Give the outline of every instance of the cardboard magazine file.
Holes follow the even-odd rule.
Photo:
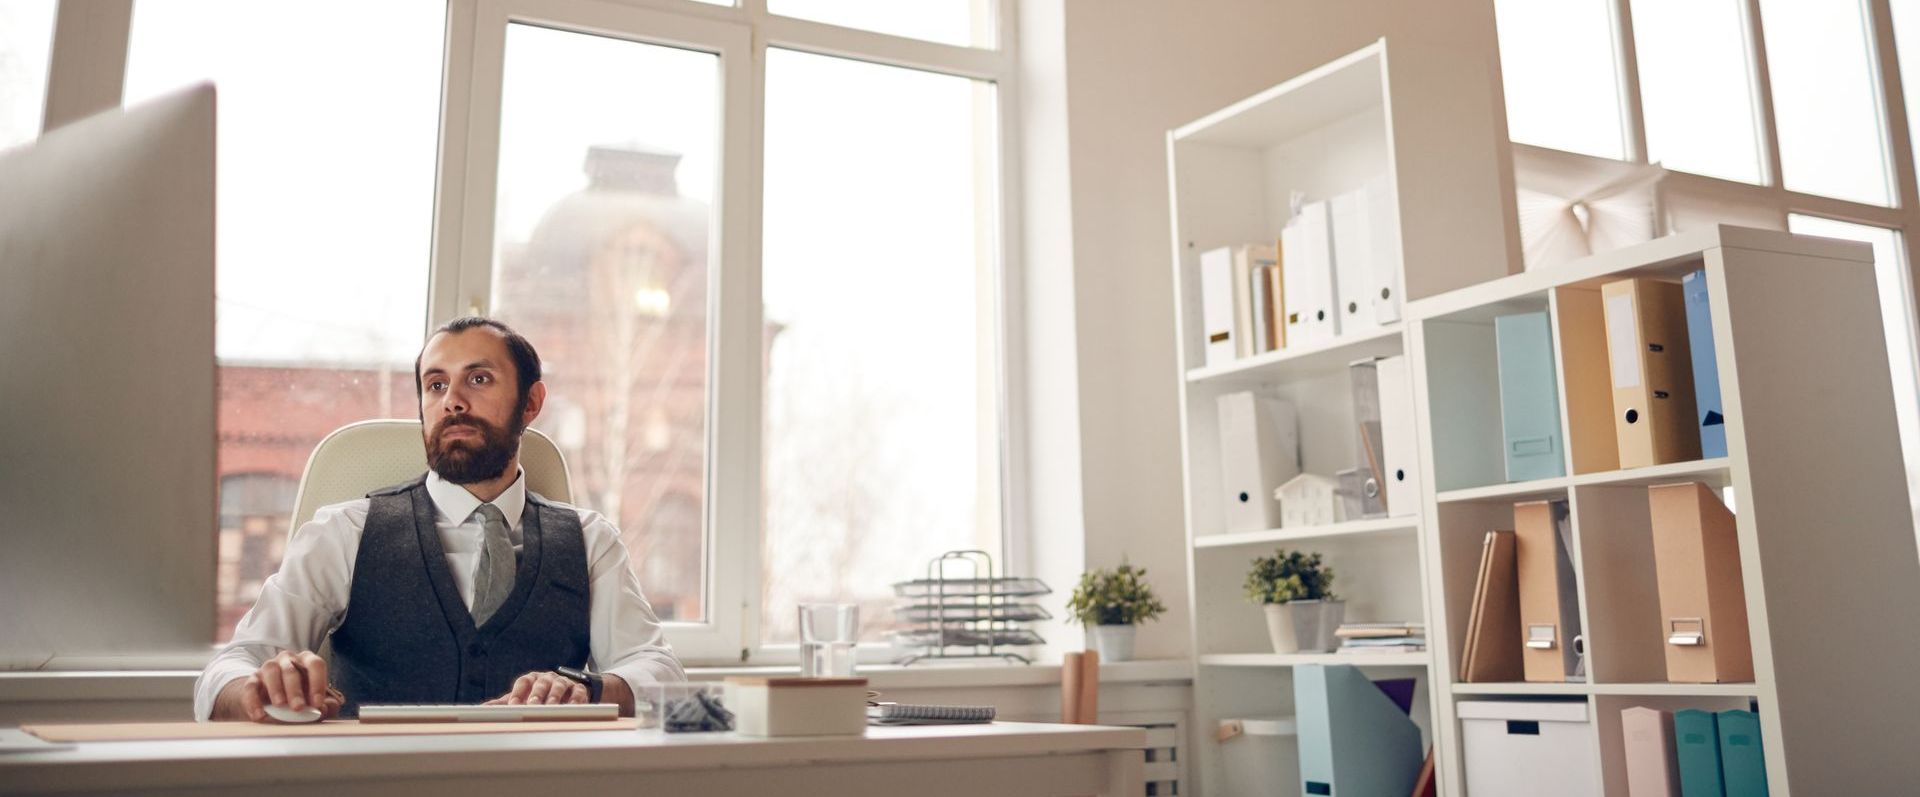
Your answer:
[[[1680,284],[1648,279],[1629,279],[1606,284],[1602,288],[1615,411],[1614,418],[1621,468],[1633,468],[1700,459],[1701,451],[1695,416],[1694,386],[1687,333],[1687,318]]]
[[[1655,563],[1662,623],[1658,631],[1663,638],[1668,680],[1677,683],[1753,682],[1754,678],[1744,587],[1735,519],[1709,487],[1696,482],[1653,486],[1649,491]]]
[[[1483,553],[1474,592],[1460,672],[1462,682],[1507,682],[1519,680],[1523,672],[1520,638],[1520,619],[1515,560],[1515,533],[1511,531],[1488,531],[1483,544]]]
[[[1555,289],[1553,295],[1557,325],[1555,340],[1565,367],[1561,375],[1564,380],[1569,449],[1574,473],[1581,474],[1610,471],[1620,469],[1619,446],[1613,418],[1613,399],[1608,365],[1607,332],[1600,290],[1568,286]]]
[[[1515,505],[1515,554],[1519,594],[1521,646],[1525,680],[1532,682],[1561,682],[1574,680],[1579,671],[1579,658],[1571,641],[1581,633],[1575,577],[1568,538],[1560,533],[1567,525],[1568,505],[1563,501],[1538,501]]]

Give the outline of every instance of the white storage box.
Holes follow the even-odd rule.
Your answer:
[[[1532,797],[1551,794],[1560,797],[1600,797],[1602,790],[1594,731],[1587,702],[1470,701],[1458,703],[1457,710],[1461,722],[1467,793],[1473,797]]]
[[[862,735],[866,729],[867,680],[863,678],[759,678],[731,677],[726,680],[728,705],[735,714],[735,730],[742,735],[764,737],[831,735]]]
[[[1226,797],[1299,797],[1301,783],[1299,765],[1296,722],[1292,717],[1270,718],[1222,719],[1219,734]]]

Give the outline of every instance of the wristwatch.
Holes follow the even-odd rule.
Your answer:
[[[561,666],[554,671],[564,677],[587,686],[590,703],[600,703],[603,687],[603,676],[598,673],[593,673],[569,667]]]

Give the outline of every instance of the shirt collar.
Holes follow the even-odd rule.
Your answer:
[[[465,522],[483,503],[463,486],[446,481],[436,473],[429,470],[424,484],[435,507],[442,517],[456,524]],[[520,469],[511,485],[491,503],[502,511],[512,530],[519,530],[526,501],[526,491],[524,471]]]

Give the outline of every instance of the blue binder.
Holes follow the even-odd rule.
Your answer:
[[[1312,797],[1330,797],[1410,794],[1425,760],[1419,729],[1397,703],[1352,665],[1307,665],[1294,668],[1295,715],[1303,794]]]
[[[1688,709],[1674,712],[1675,753],[1678,765],[1682,797],[1723,797],[1720,749],[1715,714],[1704,710]]]
[[[1699,428],[1703,458],[1727,457],[1726,433],[1718,376],[1707,283],[1704,269],[1684,275],[1682,282],[1695,391],[1696,417]]]
[[[1743,710],[1721,711],[1717,717],[1718,742],[1722,769],[1725,797],[1766,797],[1768,789],[1759,721],[1756,712]]]
[[[1510,482],[1565,476],[1565,455],[1559,415],[1557,387],[1548,314],[1540,312],[1497,317],[1495,321],[1506,476]]]

